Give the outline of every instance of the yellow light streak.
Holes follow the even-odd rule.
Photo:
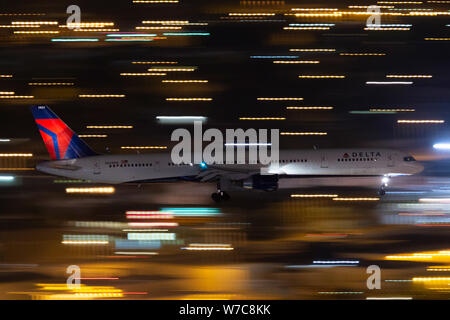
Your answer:
[[[0,99],[31,99],[35,97],[33,96],[23,96],[17,95],[19,96],[13,95],[2,95],[1,97],[0,95]]]
[[[130,129],[134,127],[130,125],[89,125],[85,127],[89,129]]]
[[[14,21],[10,24],[16,25],[20,25],[22,24],[29,25],[56,25],[59,23],[56,21]]]
[[[342,79],[346,77],[347,76],[341,75],[299,75],[298,77],[302,79]]]
[[[0,28],[38,28],[41,26],[39,25],[0,25]]]
[[[450,250],[441,250],[439,251],[431,251],[414,253],[402,254],[393,255],[389,255],[385,257],[385,260],[400,260],[419,261],[423,261],[425,260],[438,262],[442,262],[446,263],[450,262]]]
[[[0,157],[31,157],[34,155],[31,153],[0,153]]]
[[[86,94],[82,94],[78,96],[81,98],[122,98],[126,96],[122,94],[87,94]]]
[[[57,34],[60,32],[58,31],[14,31],[15,34]]]
[[[341,17],[342,15],[342,13],[338,13],[336,12],[334,13],[297,13],[293,14],[294,16],[299,17]]]
[[[291,198],[334,198],[339,196],[335,194],[291,194]]]
[[[427,271],[433,271],[442,272],[446,272],[450,271],[450,266],[446,265],[448,266],[431,266],[427,268]]]
[[[120,73],[121,76],[163,76],[167,75],[167,73]]]
[[[290,10],[295,11],[338,11],[338,9],[336,8],[293,8]]]
[[[234,250],[234,248],[229,244],[189,244],[188,248],[187,246],[181,249],[187,250],[206,251],[225,251]]]
[[[166,98],[166,101],[211,101],[214,99],[210,98]]]
[[[147,70],[151,72],[154,71],[171,72],[190,72],[195,71],[195,68],[152,68]]]
[[[448,282],[450,281],[450,277],[416,277],[412,279],[414,283],[415,282]],[[450,289],[449,287],[448,289]]]
[[[112,22],[87,22],[85,23],[70,23],[66,25],[61,25],[58,27],[67,28],[102,28],[106,26],[114,26],[114,23]]]
[[[89,187],[87,188],[66,188],[66,193],[83,193],[83,194],[87,193],[106,194],[110,194],[115,192],[115,188],[113,187]]]
[[[386,78],[431,78],[434,76],[430,75],[397,75],[389,74],[391,75],[386,75]]]
[[[80,134],[79,137],[84,138],[106,138],[107,136],[108,135],[96,134],[86,134],[84,135]]]
[[[117,32],[121,30],[119,29],[109,29],[97,28],[95,29],[74,29],[75,32]]]
[[[445,12],[429,12],[417,11],[413,11],[409,13],[409,15],[414,16],[431,16],[446,15],[449,13]]]

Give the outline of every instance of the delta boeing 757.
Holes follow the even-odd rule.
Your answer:
[[[380,195],[385,195],[386,177],[401,175],[412,175],[420,172],[424,169],[411,155],[395,150],[374,148],[370,149],[333,149],[311,150],[292,150],[280,151],[277,163],[270,163],[264,167],[271,174],[261,174],[261,164],[196,164],[188,163],[176,164],[172,162],[171,153],[145,154],[134,154],[102,155],[95,152],[54,113],[46,106],[32,106],[32,112],[51,159],[37,165],[35,169],[48,174],[70,178],[88,180],[99,183],[117,184],[124,183],[143,183],[177,181],[217,182],[217,191],[211,195],[215,202],[230,199],[226,191],[233,184],[244,188],[268,191],[276,191],[280,179],[296,177],[300,178],[317,177],[347,177],[378,176],[384,178],[379,191]]]

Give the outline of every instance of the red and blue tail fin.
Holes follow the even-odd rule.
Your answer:
[[[97,155],[87,144],[83,141],[47,106],[32,106],[31,109],[37,125],[52,160],[71,159]]]

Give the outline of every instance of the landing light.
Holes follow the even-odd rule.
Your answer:
[[[200,165],[200,168],[205,169],[207,168],[207,166],[206,162],[202,162],[198,165]]]
[[[435,149],[442,150],[450,150],[450,143],[437,143],[433,145],[434,150]]]

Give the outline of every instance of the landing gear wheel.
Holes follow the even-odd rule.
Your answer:
[[[230,195],[229,197],[228,193],[222,191],[218,191],[216,192],[211,194],[211,198],[216,202],[224,201],[228,201],[230,199]]]
[[[211,196],[212,200],[216,202],[219,202],[221,199],[221,197],[219,193],[212,193]]]

